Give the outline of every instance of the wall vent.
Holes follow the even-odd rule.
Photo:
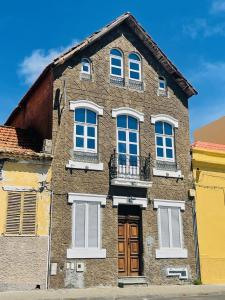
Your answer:
[[[177,277],[175,276],[179,277],[180,280],[183,280],[188,279],[188,272],[187,268],[168,268],[166,269],[167,277]]]

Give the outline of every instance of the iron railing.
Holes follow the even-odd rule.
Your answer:
[[[150,155],[147,157],[140,156],[128,154],[119,153],[119,154],[114,151],[115,152],[111,155],[110,166],[110,177],[111,179],[118,178],[135,179],[143,181],[150,181],[151,174],[150,169],[150,163],[151,159]]]

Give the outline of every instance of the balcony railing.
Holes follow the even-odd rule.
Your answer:
[[[143,181],[150,181],[151,174],[150,173],[150,163],[151,159],[150,155],[147,157],[142,157],[142,156],[122,154],[122,153],[119,154],[114,151],[115,152],[111,155],[110,168],[110,175],[111,179],[119,178],[123,179],[127,179]]]

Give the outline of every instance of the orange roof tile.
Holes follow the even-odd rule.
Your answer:
[[[192,144],[192,148],[199,148],[208,150],[223,151],[224,153],[225,149],[225,145],[224,144],[220,144],[205,142],[197,141]]]

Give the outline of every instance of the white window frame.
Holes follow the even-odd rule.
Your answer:
[[[187,258],[187,249],[184,248],[183,233],[183,228],[181,212],[185,210],[185,201],[168,200],[160,199],[155,199],[154,202],[154,208],[157,209],[158,234],[159,240],[159,249],[156,249],[156,258]],[[172,235],[171,227],[172,229],[171,220],[171,208],[175,208],[179,209],[180,239],[181,247],[177,248],[178,247],[162,247],[161,230],[161,221],[160,208],[164,208],[162,207],[169,209],[169,222],[170,242],[171,245]]]
[[[91,64],[90,59],[86,58],[82,58],[81,63],[81,73],[85,74],[89,74],[90,76],[91,72]],[[83,68],[84,65],[87,64],[87,62],[88,62],[88,67],[88,71],[84,71]],[[86,61],[87,61],[86,63],[85,61]]]
[[[164,91],[165,93],[167,90],[167,84],[166,80],[163,76],[159,76],[158,79],[158,88],[160,91]],[[162,81],[164,85],[164,88],[162,88],[161,89],[160,84]]]
[[[138,56],[140,60],[139,61],[135,60],[129,58],[129,55],[128,58],[128,69],[129,79],[132,80],[139,82],[143,81],[142,80],[142,66],[141,59],[140,55],[134,52],[132,52],[128,55],[132,54],[134,54]],[[139,65],[139,71],[135,70],[130,68],[130,63],[135,63]],[[130,73],[131,71],[137,73],[139,73],[139,79],[132,78],[130,77]]]
[[[112,48],[111,50],[110,48],[110,51],[114,49],[119,51],[121,54],[121,56],[118,56],[110,53],[110,75],[116,77],[120,78],[124,78],[124,70],[123,53],[120,49],[116,48]],[[112,58],[119,59],[121,62],[121,67],[117,66],[112,64]],[[121,75],[113,74],[112,73],[112,67],[114,68],[121,69]]]
[[[102,248],[101,241],[102,241],[101,218],[101,206],[106,205],[106,201],[107,195],[86,194],[74,193],[68,193],[68,202],[72,204],[72,239],[71,248],[67,249],[67,258],[106,258],[106,250]],[[98,247],[87,247],[88,241],[88,204],[93,203],[98,205]],[[85,247],[77,247],[76,249],[75,242],[75,212],[77,203],[85,203]]]
[[[170,124],[168,124],[172,126],[172,135],[168,135],[164,133],[162,134],[156,133],[155,131],[155,136],[156,154],[156,159],[162,161],[176,162],[175,161],[175,155],[174,134],[174,127]],[[173,157],[171,158],[166,157],[166,150],[168,149],[172,150],[172,153]],[[157,154],[157,148],[162,148],[163,150],[163,157],[159,157]],[[166,146],[166,138],[170,138],[172,141],[172,147],[170,147]],[[163,144],[162,146],[158,146],[157,143],[157,137],[158,137],[162,138],[163,142]],[[163,124],[167,122],[162,121]]]

